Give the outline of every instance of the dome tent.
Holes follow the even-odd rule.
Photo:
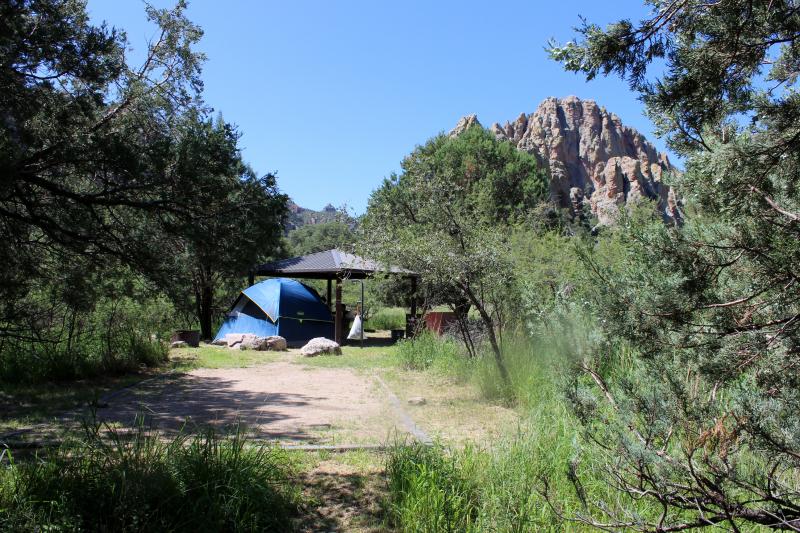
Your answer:
[[[214,340],[223,339],[228,333],[253,334],[264,337],[278,335],[286,339],[289,345],[300,345],[315,337],[333,338],[334,328],[333,317],[327,306],[313,289],[295,280],[284,278],[271,278],[253,285],[241,292],[219,330]]]

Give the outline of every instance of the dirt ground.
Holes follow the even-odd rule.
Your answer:
[[[313,368],[297,363],[302,357],[292,352],[279,361],[246,368],[198,369],[184,374],[157,378],[105,398],[103,408],[97,410],[98,420],[130,427],[139,413],[145,417],[145,423],[167,433],[179,431],[185,424],[190,431],[210,425],[223,430],[238,422],[255,437],[293,444],[379,444],[405,431],[383,391],[373,377],[347,368]]]

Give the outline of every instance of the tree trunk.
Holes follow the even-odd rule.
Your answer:
[[[469,309],[471,305],[468,301],[465,300],[456,304],[451,304],[451,307],[455,313],[461,334],[468,351],[470,357],[475,358],[477,354],[476,353],[474,343],[469,330],[468,317]]]
[[[213,337],[212,324],[213,288],[207,283],[201,287],[201,293],[199,311],[200,311],[199,315],[201,334],[201,338],[206,341],[210,341]]]
[[[459,285],[474,306],[478,312],[486,328],[496,364],[501,377],[506,384],[510,383],[510,379],[494,329],[494,322],[482,304],[474,294],[468,285],[460,282]]]

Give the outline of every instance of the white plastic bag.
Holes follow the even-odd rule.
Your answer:
[[[362,322],[360,314],[355,316],[353,323],[347,338],[349,340],[357,340],[362,339],[363,333],[362,326]]]

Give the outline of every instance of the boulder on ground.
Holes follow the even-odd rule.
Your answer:
[[[311,357],[323,354],[341,355],[341,349],[339,344],[329,339],[323,337],[319,337],[310,340],[306,345],[302,347],[300,353],[305,356]]]
[[[184,341],[175,341],[170,344],[170,349],[184,348],[188,348],[188,343]]]
[[[232,347],[242,350],[273,351],[279,351],[286,350],[287,345],[286,341],[283,337],[277,336],[262,337],[252,334],[243,334],[240,341],[235,338]]]
[[[287,350],[287,343],[286,339],[280,336],[270,336],[265,338],[266,344],[266,349],[272,351],[283,351]]]
[[[238,348],[238,346],[243,340],[244,334],[235,333],[237,334],[227,334],[224,338],[226,343],[229,348]]]
[[[263,338],[253,334],[244,334],[238,347],[242,350],[260,350],[261,348]]]

